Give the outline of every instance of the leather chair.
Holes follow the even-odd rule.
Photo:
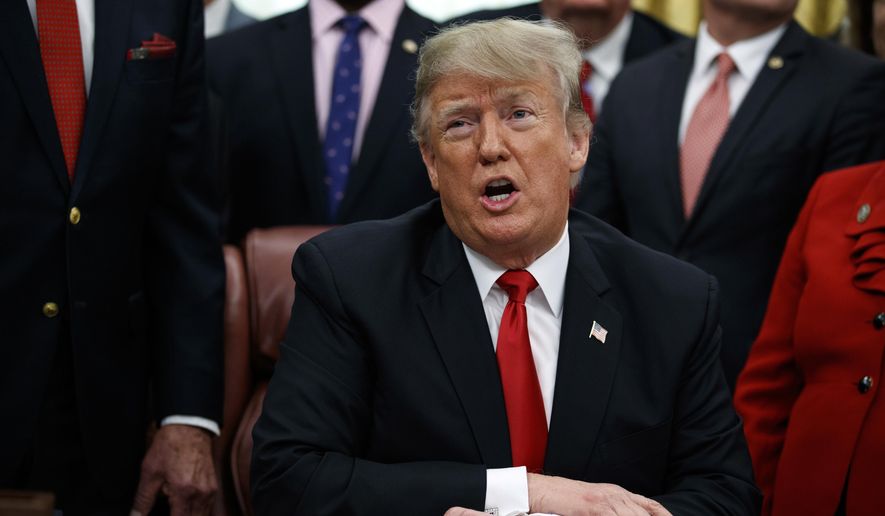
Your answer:
[[[212,514],[216,516],[229,516],[241,514],[231,473],[230,453],[240,420],[251,393],[253,382],[252,370],[249,361],[249,299],[243,255],[238,247],[231,245],[224,245],[223,250],[226,273],[226,284],[224,314],[224,406],[220,437],[214,441],[213,452],[219,486]]]
[[[234,487],[241,512],[246,515],[252,515],[250,497],[250,467],[252,447],[252,429],[261,412],[268,382],[279,354],[279,344],[284,338],[290,317],[295,285],[291,275],[291,263],[295,250],[304,242],[329,228],[329,226],[290,226],[266,229],[256,229],[249,232],[244,241],[246,285],[248,284],[250,344],[249,362],[251,366],[251,395],[245,408],[234,438],[230,455],[230,465]],[[242,363],[248,363],[242,357]]]

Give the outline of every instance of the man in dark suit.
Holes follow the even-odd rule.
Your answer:
[[[732,387],[761,323],[770,288],[787,235],[811,185],[821,172],[885,157],[885,64],[809,35],[791,19],[797,0],[762,3],[745,0],[705,0],[704,17],[697,40],[679,44],[626,69],[613,85],[597,125],[577,206],[609,221],[639,242],[693,263],[718,278],[722,289],[723,366]]]
[[[408,8],[402,0],[313,0],[304,8],[209,41],[208,51],[211,88],[222,96],[228,117],[231,184],[231,209],[228,239],[238,241],[250,228],[292,224],[329,224],[395,216],[434,197],[423,170],[418,149],[409,139],[408,107],[413,93],[412,76],[419,44],[434,25]],[[351,42],[348,30],[342,25],[349,14],[361,19]],[[355,50],[362,54],[351,67],[342,66]],[[339,93],[336,80],[349,81]],[[336,111],[353,103],[342,116]]]
[[[593,121],[600,111],[611,82],[626,64],[673,43],[686,39],[683,35],[669,28],[652,17],[630,9],[630,0],[606,0],[590,3],[574,0],[543,0],[539,2],[509,8],[479,11],[458,17],[455,21],[490,20],[506,16],[536,20],[543,18],[560,21],[568,25],[582,41],[584,58],[589,66],[582,71],[583,88],[586,93],[585,106]]]
[[[292,262],[297,288],[290,325],[261,416],[253,432],[253,500],[257,514],[440,514],[455,506],[498,512],[591,513],[608,506],[618,514],[752,514],[759,502],[740,425],[731,404],[718,359],[718,312],[715,280],[690,265],[638,245],[597,219],[569,209],[569,195],[587,154],[589,125],[579,95],[580,52],[574,35],[557,27],[524,21],[500,20],[450,28],[425,42],[417,74],[415,131],[432,185],[441,198],[391,220],[359,223],[333,230],[301,246]]]
[[[0,3],[0,97],[3,133],[0,201],[5,215],[0,223],[0,405],[0,487],[52,491],[65,514],[126,514],[133,508],[146,514],[159,490],[167,494],[173,509],[203,513],[210,505],[215,484],[210,452],[211,432],[217,432],[221,414],[221,324],[224,283],[213,183],[204,166],[205,90],[201,2],[194,0],[98,0],[86,2],[36,0]],[[149,418],[161,424],[144,454]]]

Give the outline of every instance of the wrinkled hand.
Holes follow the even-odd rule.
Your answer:
[[[192,426],[172,424],[161,427],[156,433],[142,463],[141,474],[133,506],[133,514],[148,515],[160,490],[165,494],[169,501],[172,516],[185,515],[209,515],[215,494],[218,487],[211,452],[211,435],[205,430]]]
[[[484,512],[473,510],[461,507],[453,507],[446,511],[445,516],[486,516],[488,515]]]
[[[630,492],[616,485],[610,484],[589,483],[558,477],[528,473],[528,484],[530,513],[551,513],[566,516],[618,516],[625,515],[648,516],[673,516],[661,505],[655,501]]]

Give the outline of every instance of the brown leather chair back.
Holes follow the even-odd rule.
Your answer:
[[[237,246],[225,245],[223,251],[226,273],[226,285],[224,309],[224,399],[223,418],[220,437],[214,442],[213,451],[216,468],[219,478],[219,491],[216,496],[213,516],[223,516],[241,514],[231,473],[230,457],[232,445],[245,407],[251,396],[254,385],[252,370],[249,360],[250,356],[249,337],[249,302],[245,268],[242,252]]]
[[[249,304],[251,339],[251,357],[252,371],[255,376],[255,389],[243,414],[231,451],[231,468],[238,501],[244,514],[251,515],[249,466],[251,461],[252,441],[251,431],[261,411],[268,381],[279,354],[279,344],[284,338],[290,317],[294,294],[295,283],[291,275],[291,263],[295,251],[300,245],[314,236],[327,230],[330,226],[288,226],[268,229],[256,229],[249,232],[244,241],[246,275],[249,292]]]

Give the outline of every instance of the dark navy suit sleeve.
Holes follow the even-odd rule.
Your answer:
[[[202,14],[202,2],[194,0],[188,2],[182,41],[176,42],[179,56],[169,123],[166,166],[160,170],[152,206],[147,213],[145,244],[146,290],[150,311],[155,367],[154,387],[156,416],[160,418],[173,414],[199,416],[220,421],[222,400],[222,329],[224,285],[224,271],[219,236],[217,179],[212,177],[206,164],[207,107]]]
[[[351,322],[334,275],[321,249],[309,242],[300,246],[293,263],[293,273],[297,286],[290,324],[268,391],[262,414],[253,430],[252,491],[255,512],[260,515],[389,514],[443,514],[448,508],[458,505],[483,510],[485,495],[485,467],[479,464],[433,461],[388,464],[362,459],[367,455],[373,429],[373,384],[375,374],[370,344],[361,340],[359,329]]]

